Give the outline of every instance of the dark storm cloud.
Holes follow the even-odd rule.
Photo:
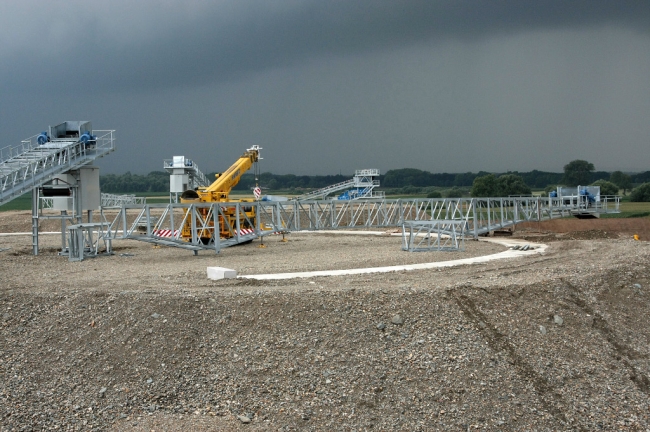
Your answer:
[[[136,2],[7,2],[0,6],[1,19],[0,77],[5,91],[74,91],[83,88],[95,91],[146,91],[158,88],[201,85],[240,79],[250,74],[271,68],[291,66],[316,58],[394,49],[413,44],[429,44],[450,39],[471,40],[526,30],[568,28],[601,25],[621,26],[647,33],[650,27],[650,1],[575,0],[447,1],[423,0],[397,1],[360,0],[352,1],[284,1],[158,2],[141,0]]]
[[[263,169],[278,173],[330,174],[364,168],[388,169],[410,167],[442,172],[529,170],[536,169],[559,171],[568,160],[588,159],[600,169],[649,170],[648,152],[650,92],[650,0],[504,0],[500,1],[430,0],[303,0],[246,1],[238,0],[122,0],[0,1],[0,147],[10,145],[61,120],[92,120],[94,128],[118,130],[118,151],[100,163],[112,173],[160,171],[162,159],[179,153],[198,160],[205,171],[223,170],[252,143],[264,146]]]

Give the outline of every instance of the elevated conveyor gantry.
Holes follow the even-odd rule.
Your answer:
[[[92,218],[92,210],[100,207],[99,192],[99,170],[91,165],[93,161],[115,150],[113,130],[93,131],[90,121],[67,121],[22,141],[20,145],[6,147],[0,150],[0,206],[32,190],[32,244],[34,256],[38,254],[38,235],[39,217],[61,219],[62,250],[61,255],[67,253],[66,238],[66,224],[70,219],[78,224],[82,222],[82,210],[88,210],[88,223]],[[61,211],[60,216],[45,215],[40,212],[41,204],[48,209],[55,208]]]
[[[5,204],[37,187],[41,186],[60,174],[77,169],[92,162],[97,159],[106,155],[115,149],[113,130],[93,131],[90,122],[82,121],[69,121],[50,128],[49,132],[43,132],[21,141],[19,145],[7,147],[0,149],[0,205]]]
[[[380,173],[379,169],[362,169],[356,170],[353,178],[349,180],[324,187],[296,197],[293,199],[299,201],[306,201],[324,198],[337,192],[346,191],[338,197],[342,200],[352,200],[370,198],[383,198],[383,193],[379,195],[372,190],[379,186],[379,177]]]

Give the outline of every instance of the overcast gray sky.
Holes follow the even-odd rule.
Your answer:
[[[281,174],[349,174],[360,168],[392,169],[410,167],[436,172],[527,171],[534,169],[559,172],[572,159],[587,159],[599,170],[650,171],[650,1],[602,0],[392,0],[259,0],[176,1],[8,0],[0,2],[0,147],[9,146],[65,120],[91,120],[95,129],[116,129],[118,150],[101,161],[102,173],[145,173],[163,168],[163,160],[179,154],[194,159],[204,172],[223,171],[253,143],[262,146],[261,170]]]

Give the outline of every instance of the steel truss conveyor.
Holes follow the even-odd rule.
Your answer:
[[[384,192],[378,193],[373,190],[379,186],[379,169],[363,169],[356,170],[353,179],[342,182],[332,185],[298,196],[292,199],[299,201],[306,201],[324,198],[334,193],[342,191],[348,191],[338,198],[340,199],[351,200],[360,199],[379,198],[384,199]]]
[[[193,250],[196,254],[199,250],[213,250],[217,253],[222,248],[241,243],[275,233],[308,230],[320,230],[386,228],[404,228],[405,224],[417,228],[417,221],[454,221],[455,231],[462,232],[463,237],[476,238],[491,232],[511,227],[518,223],[529,221],[539,221],[568,216],[577,211],[595,213],[619,213],[619,197],[601,197],[601,201],[595,204],[579,201],[568,203],[558,198],[524,197],[510,198],[401,199],[378,199],[347,201],[335,200],[291,201],[274,202],[268,200],[245,204],[246,208],[252,206],[257,216],[254,221],[247,219],[243,203],[217,203],[125,205],[114,208],[117,212],[104,235],[111,239],[132,239]],[[229,227],[232,238],[222,239],[214,235],[215,222],[224,217],[226,211],[234,211],[237,216],[233,218],[238,224]],[[184,239],[180,237],[181,228],[189,217],[192,227],[192,238]],[[240,226],[240,221],[254,228],[244,229]],[[200,207],[208,208],[207,213],[198,211]],[[108,215],[108,209],[103,209],[104,218]]]
[[[93,131],[94,136],[92,142],[78,140],[80,137],[53,139],[46,142],[39,142],[39,134],[22,141],[20,145],[0,149],[0,206],[51,180],[56,176],[88,164],[114,150],[114,131],[109,130],[105,131]]]

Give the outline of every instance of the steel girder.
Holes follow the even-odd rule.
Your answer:
[[[137,197],[133,194],[129,194],[119,195],[107,193],[101,193],[101,208],[120,207],[124,204],[137,204],[141,205],[146,203],[146,197]]]
[[[409,221],[402,223],[402,250],[411,252],[426,251],[455,251],[464,250],[464,232],[466,224],[465,220],[442,220],[441,219],[428,221]]]
[[[68,226],[69,235],[68,238],[68,257],[69,261],[81,261],[86,257],[94,257],[100,254],[100,245],[103,244],[104,251],[101,254],[108,255],[113,255],[112,249],[111,238],[104,234],[103,228],[107,225],[103,222],[98,223],[84,223]]]
[[[401,228],[405,223],[430,221],[435,229],[447,223],[453,225],[451,231],[462,237],[476,237],[526,221],[539,221],[570,215],[574,208],[552,198],[530,197],[508,198],[401,199],[287,201],[261,201],[250,203],[227,203],[122,205],[105,235],[115,239],[127,238],[194,250],[213,250],[217,252],[222,248],[274,233],[307,230],[327,230],[359,228]],[[226,239],[214,234],[219,220],[229,220],[225,216],[226,209],[234,214],[235,225],[226,227],[231,236]],[[613,213],[619,211],[617,196],[592,211]],[[179,234],[187,220],[191,221],[192,238],[184,239]],[[256,218],[250,218],[242,208],[253,207]],[[253,232],[242,232],[241,222],[253,228]]]
[[[6,203],[36,187],[40,186],[60,174],[80,167],[113,151],[114,147],[114,131],[95,131],[103,134],[97,138],[94,146],[88,147],[82,142],[63,140],[56,140],[41,146],[37,142],[37,135],[22,141],[20,145],[15,147],[8,147],[0,150],[0,205]]]
[[[249,208],[251,203],[171,204],[123,205],[110,223],[106,235],[113,239],[132,239],[193,250],[197,251],[202,249],[219,251],[221,248],[253,240],[259,236],[259,222],[250,218],[243,209],[244,204]],[[231,238],[221,240],[220,235],[215,235],[215,226],[218,234],[219,220],[223,220]],[[181,238],[181,230],[188,220],[191,226],[191,238],[186,239]],[[236,216],[235,224],[230,224],[225,214],[233,209]],[[251,226],[258,224],[254,232],[248,233],[242,229],[242,222]],[[206,212],[198,211],[205,208]]]

